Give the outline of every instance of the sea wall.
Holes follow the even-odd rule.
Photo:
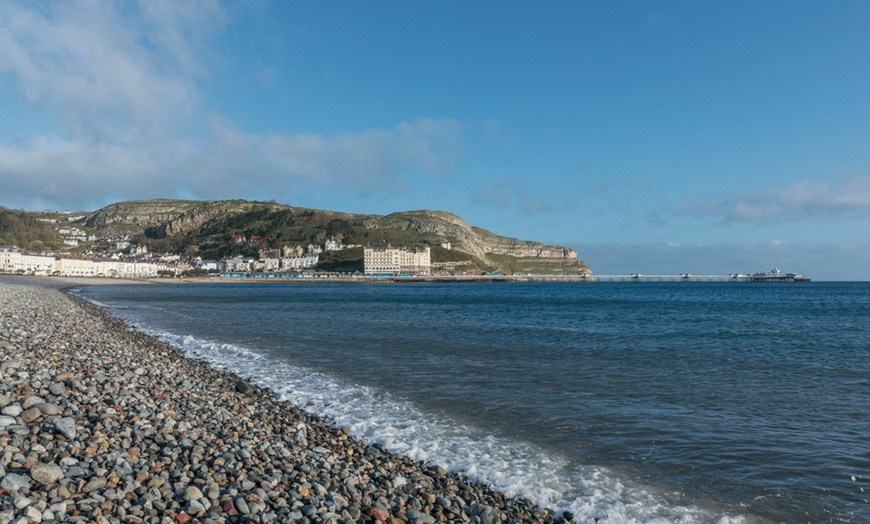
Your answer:
[[[102,309],[59,291],[59,280],[0,277],[0,524],[33,522],[216,523],[255,522],[347,523],[514,522],[565,522],[548,511],[474,484],[435,465],[421,464],[358,440],[352,434],[275,397],[271,391],[252,386],[240,378],[185,358],[178,349],[132,330]]]

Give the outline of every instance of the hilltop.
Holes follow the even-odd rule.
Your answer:
[[[501,236],[470,225],[457,215],[448,212],[428,210],[397,212],[385,216],[347,213],[296,207],[276,203],[239,200],[199,201],[157,199],[151,200],[118,202],[95,211],[70,214],[35,213],[0,209],[0,243],[28,246],[24,235],[11,233],[26,224],[29,231],[40,231],[39,245],[55,245],[63,241],[58,233],[49,231],[49,221],[54,221],[55,229],[73,227],[79,230],[82,238],[99,239],[81,244],[91,249],[108,249],[112,247],[108,239],[127,238],[151,252],[165,252],[210,259],[239,255],[254,255],[261,249],[280,248],[290,245],[323,244],[326,240],[335,239],[346,245],[382,247],[431,247],[433,266],[456,272],[496,271],[505,273],[562,274],[590,273],[589,268],[572,249]],[[362,247],[323,254],[319,268],[329,270],[354,270],[362,268]],[[240,237],[256,240],[241,243],[234,241]]]

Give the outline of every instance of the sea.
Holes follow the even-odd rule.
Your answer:
[[[177,345],[189,355],[273,389],[278,396],[353,431],[356,436],[427,463],[435,463],[514,496],[525,497],[560,514],[569,510],[580,523],[641,523],[870,522],[870,283],[601,282],[597,283],[272,283],[119,285],[82,287],[75,292],[126,320],[131,327]]]

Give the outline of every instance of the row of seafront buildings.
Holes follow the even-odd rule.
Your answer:
[[[157,261],[149,261],[116,257],[98,258],[89,258],[60,256],[52,254],[31,253],[23,252],[11,246],[1,246],[0,251],[0,272],[4,273],[23,274],[41,276],[57,275],[75,277],[143,278],[155,278],[165,271],[174,274],[177,268],[175,262]]]
[[[431,275],[431,251],[429,247],[421,248],[380,248],[364,247],[363,252],[363,260],[364,274],[369,276],[386,275]],[[215,266],[219,273],[225,274],[254,273],[268,273],[291,272],[301,270],[314,269],[319,261],[319,256],[310,249],[304,254],[299,253],[294,256],[277,257],[272,253],[261,251],[261,256],[257,259],[237,257],[222,260]],[[288,254],[285,247],[284,254]]]
[[[201,261],[194,264],[181,262],[177,255],[147,259],[140,257],[90,257],[24,252],[12,246],[0,246],[0,273],[46,276],[52,275],[74,277],[141,278],[152,278],[177,275],[188,269],[203,269],[215,273],[268,273],[291,272],[315,269],[319,259],[318,255],[309,253],[278,257],[265,256],[254,259],[235,257],[215,262]],[[386,275],[429,275],[431,271],[430,248],[375,248],[365,247],[364,252],[364,274],[369,276]]]

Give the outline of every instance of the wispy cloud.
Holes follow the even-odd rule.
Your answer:
[[[782,189],[771,189],[738,197],[734,202],[700,202],[688,199],[681,204],[677,214],[691,216],[720,218],[723,223],[742,222],[765,224],[806,220],[837,220],[870,218],[870,176],[855,176],[836,184],[807,180]]]
[[[241,195],[269,195],[287,198],[302,184],[327,185],[336,191],[347,185],[369,189],[397,187],[396,178],[403,173],[438,173],[448,170],[458,147],[460,126],[450,119],[420,119],[414,122],[401,123],[392,129],[333,136],[314,134],[292,135],[257,135],[217,122],[205,138],[141,138],[135,142],[92,142],[51,138],[41,138],[14,144],[0,144],[0,179],[8,196],[21,195],[44,207],[51,203],[66,207],[99,205],[105,198],[147,198],[165,196],[193,196],[199,198],[224,198]]]
[[[263,194],[285,199],[302,185],[328,185],[333,189],[352,188],[396,190],[406,177],[448,172],[461,151],[462,125],[450,118],[419,118],[390,127],[329,135],[316,133],[252,133],[206,106],[203,90],[220,62],[209,50],[210,44],[231,21],[216,0],[187,1],[149,0],[138,4],[96,0],[48,3],[17,3],[0,1],[0,74],[7,74],[31,110],[47,116],[63,131],[60,135],[20,137],[13,142],[0,143],[0,178],[5,200],[30,205],[83,208],[103,204],[112,199],[187,196],[202,198],[255,197]]]
[[[502,208],[515,208],[525,215],[549,214],[553,211],[551,204],[539,196],[535,191],[519,181],[511,179],[498,181],[490,186],[478,188],[472,195],[471,204]]]
[[[141,10],[130,4],[84,0],[79,2],[35,3],[4,3],[0,16],[0,70],[13,74],[20,91],[28,102],[49,113],[72,136],[91,139],[102,139],[116,134],[123,125],[127,135],[141,128],[164,124],[191,114],[200,95],[196,80],[205,76],[208,65],[200,61],[204,36],[217,30],[223,18],[220,8],[215,2],[143,2]]]

